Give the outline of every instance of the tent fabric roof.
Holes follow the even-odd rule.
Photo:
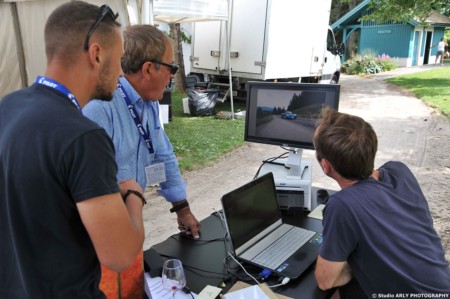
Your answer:
[[[362,2],[346,14],[331,25],[332,30],[341,29],[346,26],[359,23],[358,20],[364,15],[367,10],[367,5],[372,0],[365,0]],[[431,15],[426,19],[426,23],[436,26],[450,26],[450,18],[435,11],[432,11]],[[418,20],[411,20],[407,22],[414,26],[421,24]]]
[[[193,0],[189,1],[183,0],[153,0],[153,15],[155,23],[174,23],[189,22],[210,21],[217,20],[228,21],[228,0]]]

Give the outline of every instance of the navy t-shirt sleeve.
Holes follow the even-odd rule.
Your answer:
[[[117,182],[117,165],[115,161],[114,147],[111,140],[103,129],[98,129],[89,131],[75,139],[75,140],[69,147],[64,156],[62,164],[62,170],[67,181],[66,185],[75,202],[78,202],[95,197],[111,194],[119,192],[119,188]]]
[[[340,198],[334,195],[331,201],[330,199],[324,210],[323,225],[323,242],[320,249],[320,256],[328,261],[339,262],[347,261],[348,257],[354,250],[357,245],[358,233],[353,222],[355,218],[351,215],[351,211],[343,204],[338,204]]]

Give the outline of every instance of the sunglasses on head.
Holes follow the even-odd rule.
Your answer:
[[[84,45],[84,51],[87,52],[89,47],[89,40],[93,33],[99,25],[101,21],[106,17],[104,16],[109,16],[112,20],[116,20],[118,16],[118,13],[114,13],[111,8],[107,5],[102,5],[100,8],[100,15],[96,21],[92,26],[88,32]]]
[[[157,64],[163,65],[169,68],[172,75],[175,75],[179,67],[178,65],[174,64],[170,64],[162,62],[163,61],[152,59],[154,60],[150,60],[150,62]]]

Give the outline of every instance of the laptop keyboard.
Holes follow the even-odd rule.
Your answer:
[[[252,262],[256,263],[266,268],[275,269],[283,263],[289,257],[308,241],[316,234],[315,232],[299,228],[292,228],[282,236],[254,258],[253,257]]]

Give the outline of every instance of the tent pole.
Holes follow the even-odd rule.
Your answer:
[[[154,11],[153,0],[144,0],[142,1],[141,16],[141,24],[147,24],[154,25]]]
[[[28,77],[27,70],[25,62],[25,57],[23,47],[22,36],[19,22],[19,18],[16,3],[12,2],[14,3],[10,3],[11,7],[12,16],[13,22],[13,26],[15,34],[16,45],[17,45],[18,62],[20,73],[21,84],[22,88],[28,86]]]
[[[226,51],[228,63],[229,86],[229,92],[231,107],[231,119],[233,120],[235,119],[234,110],[233,92],[232,75],[231,59],[230,46],[231,22],[230,24],[232,1],[233,0],[228,1],[228,18],[226,22],[226,36],[227,40],[226,47]]]

